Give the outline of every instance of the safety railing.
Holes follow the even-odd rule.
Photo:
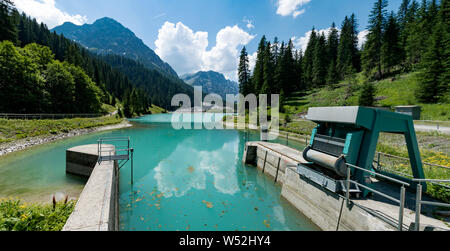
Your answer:
[[[99,165],[102,161],[117,161],[120,170],[128,161],[131,161],[131,184],[133,184],[133,165],[134,149],[129,146],[131,142],[130,137],[104,137],[97,140],[98,150],[98,161]],[[123,144],[118,146],[114,144]]]
[[[347,168],[346,189],[346,200],[348,205],[350,205],[350,188],[351,184],[353,184],[363,188],[370,191],[383,197],[399,204],[398,230],[403,232],[404,209],[405,205],[406,191],[406,187],[410,187],[410,184],[399,180],[394,178],[389,177],[372,171],[361,168],[351,164],[346,165],[351,168]],[[369,173],[377,177],[380,177],[391,181],[397,183],[401,185],[400,192],[400,199],[397,199],[384,193],[359,183],[355,181],[351,180],[351,175],[352,171],[351,167],[352,168]]]
[[[0,118],[6,119],[25,120],[41,120],[45,119],[54,120],[70,118],[94,118],[104,116],[101,114],[16,114],[0,113]]]
[[[450,204],[438,202],[424,201],[422,197],[423,196],[422,183],[430,182],[431,183],[441,182],[442,183],[450,183],[450,180],[422,179],[413,179],[413,181],[418,183],[417,187],[416,196],[416,206],[415,227],[415,231],[420,231],[420,224],[422,205],[428,205],[440,207],[446,207],[450,208]]]
[[[411,173],[406,173],[399,170],[396,170],[396,166],[404,164],[404,166],[410,166],[410,159],[408,158],[393,155],[379,152],[377,152],[376,157],[374,161],[375,165],[377,171],[385,171],[391,173],[411,179],[415,179]],[[422,162],[423,167],[428,177],[432,173],[440,172],[443,174],[438,176],[448,177],[450,174],[450,167],[441,165],[424,162]],[[442,182],[434,182],[434,184],[445,188],[450,190],[450,186]],[[389,168],[388,163],[391,163]]]
[[[442,127],[449,127],[450,125],[450,121],[444,121],[426,120],[416,120],[414,121],[415,125],[421,125],[428,126],[432,127],[429,129],[434,129],[435,127],[437,131],[440,131]]]

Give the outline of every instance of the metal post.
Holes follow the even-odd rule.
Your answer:
[[[264,174],[265,172],[266,163],[267,161],[268,151],[266,151],[265,156],[263,167],[262,173]]]
[[[377,169],[379,170],[381,166],[380,162],[381,154],[382,153],[378,152],[378,157],[377,166],[378,164]]]
[[[351,168],[349,167],[347,167],[347,178],[346,185],[347,185],[346,192],[346,196],[347,204],[349,207],[350,203],[350,186]]]
[[[415,231],[420,231],[420,221],[421,209],[422,191],[422,185],[419,183],[417,186],[416,204],[416,212],[415,227]]]
[[[289,133],[287,133],[287,136],[286,145],[289,146]]]
[[[279,170],[280,169],[281,157],[279,157],[278,163],[276,176],[275,179],[275,184],[278,180]]]
[[[399,231],[403,231],[403,224],[405,200],[406,191],[405,186],[402,186],[401,188],[400,197],[400,201],[399,218]]]
[[[130,149],[131,153],[131,185],[133,185],[134,181],[133,165],[134,149],[132,148]]]
[[[98,161],[100,164],[101,159],[100,144],[100,138],[97,142],[98,147],[97,145],[98,151],[98,159],[99,157]]]

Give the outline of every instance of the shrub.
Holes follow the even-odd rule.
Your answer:
[[[29,205],[18,200],[4,200],[0,200],[0,231],[61,231],[74,208],[75,204],[73,201],[67,202],[57,203],[54,205],[45,205],[35,204]]]

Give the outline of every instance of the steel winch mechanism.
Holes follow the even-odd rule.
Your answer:
[[[353,184],[350,188],[346,187],[347,171],[351,167],[351,179],[364,186],[372,187],[371,174],[355,168],[351,165],[370,171],[376,171],[373,166],[378,141],[380,133],[387,133],[404,134],[406,141],[414,178],[423,179],[424,174],[412,117],[410,116],[377,109],[362,107],[329,107],[325,108],[309,108],[307,119],[319,125],[313,130],[310,143],[303,153],[303,158],[309,163],[302,163],[298,165],[298,171],[300,175],[329,190],[336,193],[346,192],[349,188],[352,194],[367,196],[370,192]],[[382,173],[409,182],[413,181],[393,174]]]

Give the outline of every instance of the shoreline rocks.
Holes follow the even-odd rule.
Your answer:
[[[0,145],[0,157],[15,152],[21,151],[31,147],[48,143],[55,141],[73,137],[78,136],[85,135],[96,132],[125,128],[133,126],[127,121],[121,122],[123,123],[118,124],[99,127],[83,129],[78,129],[71,131],[67,133],[61,133],[54,135],[48,135],[28,138],[6,143]]]

